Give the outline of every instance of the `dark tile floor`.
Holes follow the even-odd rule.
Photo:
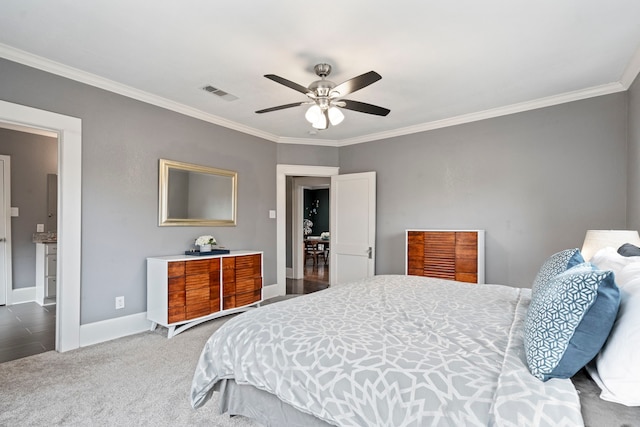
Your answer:
[[[55,333],[56,305],[41,306],[35,302],[7,306],[0,306],[0,363],[25,357],[55,349]]]
[[[0,306],[0,363],[33,355],[55,349],[55,327],[56,305],[41,306],[35,302],[7,306]],[[287,294],[305,294],[328,288],[329,267],[320,263],[314,267],[310,262],[305,268],[304,279],[287,279]]]

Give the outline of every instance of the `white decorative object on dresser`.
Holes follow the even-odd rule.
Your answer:
[[[160,325],[168,328],[168,339],[187,329],[203,322],[230,314],[248,310],[262,301],[262,251],[231,251],[227,254],[198,256],[180,255],[147,258],[147,319],[152,322],[151,330]]]
[[[405,274],[439,278],[474,283],[483,284],[485,279],[484,274],[485,265],[484,252],[485,239],[483,230],[442,230],[408,229],[406,233],[406,249]]]
[[[56,303],[56,287],[57,265],[57,243],[36,243],[36,302],[42,306]]]

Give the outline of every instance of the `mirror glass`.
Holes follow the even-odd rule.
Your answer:
[[[160,158],[159,177],[159,226],[236,226],[237,186],[237,173],[232,171],[168,160]]]

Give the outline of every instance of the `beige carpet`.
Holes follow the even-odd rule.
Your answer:
[[[198,410],[191,409],[189,398],[190,385],[195,366],[205,341],[218,327],[234,316],[229,316],[199,325],[171,339],[166,339],[166,329],[162,328],[61,354],[54,351],[0,364],[0,426],[34,426],[53,425],[76,426],[224,426],[240,427],[259,426],[248,418],[218,415],[218,394],[214,393],[213,398]],[[640,426],[640,407],[631,408],[600,400],[598,387],[581,371],[573,380],[581,396],[583,416],[587,427]]]
[[[203,407],[197,410],[191,408],[189,400],[190,385],[196,363],[206,339],[231,316],[205,323],[167,340],[165,328],[59,354],[53,351],[0,364],[0,426],[32,426],[54,425],[77,426],[232,426],[241,427],[259,425],[246,418],[218,414],[217,394]]]

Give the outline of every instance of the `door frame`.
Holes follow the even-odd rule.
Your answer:
[[[278,164],[276,167],[276,186],[277,194],[276,217],[277,221],[276,230],[276,260],[277,266],[276,277],[277,281],[276,285],[263,288],[263,298],[271,298],[277,296],[286,294],[286,222],[287,218],[286,201],[286,176],[311,176],[328,177],[339,174],[339,167],[327,166],[294,165],[288,164]]]
[[[4,242],[5,246],[4,255],[5,273],[3,278],[4,284],[0,290],[3,294],[4,298],[0,299],[3,303],[8,305],[10,302],[10,294],[9,290],[12,289],[12,263],[11,224],[11,177],[10,156],[0,155],[0,160],[4,163],[3,172],[3,190],[2,207],[4,211],[5,240]]]
[[[50,131],[58,134],[58,173],[59,177],[58,210],[57,302],[56,307],[56,351],[63,352],[80,347],[80,304],[81,282],[81,233],[82,123],[81,119],[0,100],[0,122],[12,125]]]

